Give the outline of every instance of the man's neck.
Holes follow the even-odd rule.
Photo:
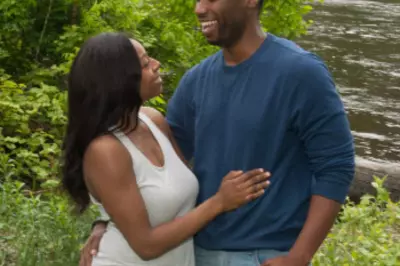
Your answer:
[[[262,29],[260,25],[256,28],[253,27],[253,30],[246,30],[244,34],[240,40],[233,46],[229,48],[222,48],[226,64],[233,66],[239,64],[247,59],[256,52],[261,45],[264,41],[266,37],[266,33]]]

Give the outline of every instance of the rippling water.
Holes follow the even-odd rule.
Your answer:
[[[329,66],[337,84],[347,109],[356,143],[356,154],[364,159],[380,162],[400,163],[400,0],[382,0],[378,1],[350,0],[325,0],[324,4],[314,6],[313,13],[308,17],[316,22],[310,29],[308,35],[297,41],[302,46],[315,52],[323,58]]]

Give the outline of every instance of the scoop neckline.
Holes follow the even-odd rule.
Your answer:
[[[150,132],[158,145],[159,145],[163,158],[163,165],[161,166],[156,165],[138,148],[125,132],[119,130],[115,133],[120,135],[125,138],[128,142],[127,144],[132,148],[138,152],[139,156],[141,156],[144,161],[146,161],[149,166],[158,171],[161,172],[165,170],[167,162],[166,153],[162,145],[161,144],[160,140],[154,130],[153,126],[157,127],[155,126],[157,125],[152,125],[151,122],[152,122],[150,118],[141,112],[139,112],[138,115],[138,119],[140,120],[149,128]]]
[[[156,165],[133,143],[131,139],[128,140],[131,141],[131,142],[139,152],[152,167],[160,171],[164,170],[166,168],[167,160],[163,146],[161,143],[159,138],[155,132],[152,124],[151,123],[150,125],[151,119],[144,114],[140,112],[138,115],[140,120],[147,126],[150,131],[151,134],[158,145],[161,151],[163,164],[160,166]],[[147,119],[150,120],[150,121],[146,121]]]

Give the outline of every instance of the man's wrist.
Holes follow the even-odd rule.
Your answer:
[[[299,262],[299,265],[305,265],[303,266],[309,265],[312,259],[312,255],[311,257],[306,255],[307,254],[296,252],[295,250],[291,250],[287,256],[294,260],[293,261]]]
[[[106,220],[98,219],[94,221],[91,226],[91,231],[93,231],[96,226],[100,224],[104,224],[102,225],[107,226],[109,222],[108,220]]]

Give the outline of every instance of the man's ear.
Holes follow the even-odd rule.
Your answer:
[[[247,3],[246,3],[249,8],[257,8],[257,7],[259,0],[246,0]]]

